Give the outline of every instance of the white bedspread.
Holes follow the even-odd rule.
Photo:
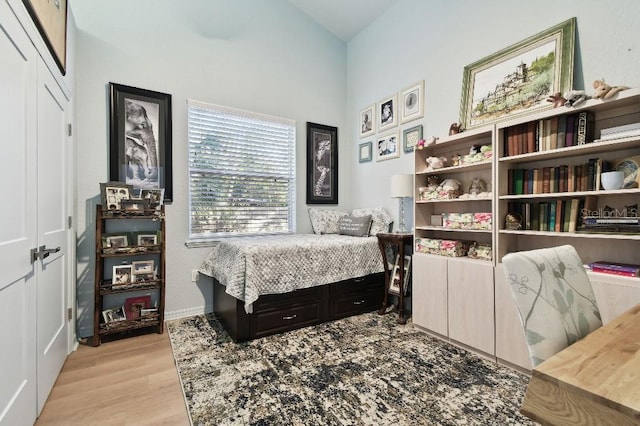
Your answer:
[[[334,234],[323,235],[307,234],[295,234],[258,237],[243,237],[226,239],[213,248],[198,271],[204,274],[215,278],[226,287],[226,293],[245,302],[245,312],[251,313],[253,303],[260,295],[282,293],[363,276],[383,271],[383,265],[376,237],[356,237]]]

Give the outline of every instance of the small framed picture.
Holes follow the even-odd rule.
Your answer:
[[[116,233],[112,234],[104,234],[102,244],[104,248],[114,248],[125,247],[129,246],[131,242],[130,237],[127,233]]]
[[[124,305],[126,318],[128,320],[139,319],[142,315],[142,310],[147,309],[151,307],[151,295],[142,295],[144,296],[139,296],[127,298]]]
[[[376,144],[376,161],[381,161],[399,157],[399,136],[398,132],[388,134],[378,137]]]
[[[424,79],[414,85],[407,88],[401,92],[400,100],[401,112],[401,123],[405,123],[424,117],[423,107],[424,101],[423,97],[424,87]]]
[[[133,194],[133,186],[120,182],[111,181],[111,182],[100,183],[101,193],[101,202],[103,210],[121,210],[121,201],[130,199]]]
[[[393,96],[386,98],[377,103],[378,121],[378,130],[381,131],[391,128],[397,125],[397,112],[396,110],[397,98],[395,94]]]
[[[360,121],[359,125],[360,133],[360,138],[365,137],[373,134],[375,130],[374,126],[375,120],[375,105],[371,105],[363,109],[360,113]]]
[[[123,321],[127,319],[124,306],[121,306],[113,308],[107,309],[102,311],[102,316],[105,323],[107,323],[119,321]]]
[[[163,204],[164,200],[164,195],[165,189],[142,189],[139,194],[141,199],[149,199],[150,205],[149,203],[149,208],[159,210]]]
[[[131,265],[133,274],[137,275],[140,274],[153,274],[154,270],[154,260],[145,260],[143,261],[134,261]]]
[[[132,282],[132,265],[114,265],[113,268],[112,282],[112,286],[121,286],[129,284]]]
[[[359,154],[359,162],[361,163],[370,162],[372,159],[372,143],[373,142],[370,141],[359,144],[358,150]]]
[[[423,135],[423,125],[418,125],[404,130],[403,131],[403,149],[404,153],[409,153],[413,152],[419,140],[421,140]]]
[[[134,273],[133,276],[133,282],[138,283],[143,282],[154,281],[156,278],[154,273],[140,273],[138,274]]]
[[[121,200],[120,205],[120,209],[124,211],[136,213],[135,212],[143,213],[145,210],[149,210],[150,206],[150,199],[146,198],[133,198],[126,200]]]
[[[399,255],[396,255],[396,259],[393,270],[392,275],[392,279],[389,286],[389,294],[399,295],[401,286],[400,285],[400,259]],[[411,274],[410,270],[411,260],[411,256],[404,256],[404,281],[402,285],[402,290],[404,295],[408,294],[407,293],[409,280]]]
[[[139,246],[153,246],[159,244],[159,236],[157,232],[152,233],[146,232],[139,232],[134,234],[135,238],[134,243]]]

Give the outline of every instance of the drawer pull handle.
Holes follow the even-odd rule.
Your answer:
[[[282,317],[284,318],[281,319],[286,320],[291,320],[296,318],[297,316],[295,313],[294,315]]]
[[[365,300],[360,300],[362,301],[355,301],[354,300],[353,305],[360,305],[365,303]]]

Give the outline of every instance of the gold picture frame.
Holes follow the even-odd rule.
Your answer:
[[[53,58],[64,76],[66,72],[67,31],[67,0],[23,0],[24,5],[32,18],[34,22]]]

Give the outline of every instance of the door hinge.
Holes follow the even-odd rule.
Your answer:
[[[68,216],[68,229],[72,229],[73,221],[73,220],[72,216]]]
[[[70,123],[68,123],[68,136],[72,136],[72,124]]]
[[[67,311],[67,320],[70,321],[73,319],[73,313],[72,308],[68,308]]]

